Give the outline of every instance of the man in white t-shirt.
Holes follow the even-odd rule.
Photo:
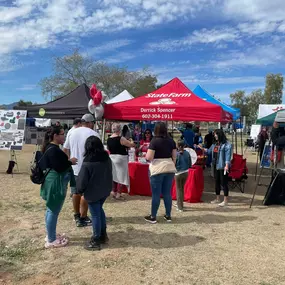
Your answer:
[[[93,130],[95,121],[93,115],[89,114],[85,114],[81,119],[82,127],[74,128],[70,134],[66,139],[64,146],[64,150],[68,155],[70,157],[75,157],[79,160],[76,165],[72,166],[74,173],[76,179],[81,168],[83,162],[85,149],[85,143],[88,137],[95,136],[99,137],[99,134]],[[76,187],[71,188],[72,197],[73,201],[74,213],[74,218],[78,227],[82,227],[93,224],[89,217],[87,215],[88,209],[88,204],[81,195],[77,193]]]
[[[65,142],[66,141],[68,140],[70,135],[74,129],[81,127],[81,118],[75,118],[73,122],[73,126],[68,132],[66,136]]]

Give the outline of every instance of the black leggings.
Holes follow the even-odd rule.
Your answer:
[[[224,169],[219,169],[218,171],[215,167],[214,169],[215,185],[215,191],[217,196],[220,195],[221,189],[221,185],[223,188],[224,196],[226,196],[226,198],[229,194],[228,181],[228,172],[225,176],[224,173]]]

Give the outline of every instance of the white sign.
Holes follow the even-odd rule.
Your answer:
[[[256,140],[261,130],[261,125],[252,125],[251,128],[250,137],[255,140]]]
[[[21,150],[23,145],[27,111],[19,110],[0,110],[0,150]]]
[[[285,105],[280,104],[278,105],[264,104],[260,104],[259,107],[258,115],[258,119],[263,118],[267,116],[277,112],[278,111],[285,109]]]
[[[41,118],[35,118],[35,123],[36,127],[47,127],[51,126],[51,119]]]

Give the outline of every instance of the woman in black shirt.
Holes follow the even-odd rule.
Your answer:
[[[55,248],[65,246],[68,242],[68,238],[63,235],[56,235],[56,229],[58,217],[59,214],[63,205],[66,194],[67,184],[70,177],[71,165],[77,164],[77,159],[75,158],[68,159],[67,155],[58,146],[64,143],[64,132],[63,128],[59,126],[48,130],[45,136],[45,141],[42,150],[43,154],[40,163],[40,168],[48,172],[41,187],[41,196],[46,202],[46,207],[47,207],[45,220],[47,233],[45,248]]]
[[[151,161],[150,170],[150,178],[152,193],[152,198],[151,215],[145,217],[146,221],[154,224],[157,222],[156,217],[157,213],[160,203],[160,197],[162,193],[164,201],[166,212],[164,218],[167,222],[171,222],[171,212],[172,204],[171,189],[174,176],[176,170],[175,166],[176,160],[176,145],[173,139],[168,136],[166,124],[161,122],[156,124],[154,132],[155,136],[150,143],[146,156],[146,160]]]
[[[119,200],[124,198],[121,195],[122,186],[129,187],[129,183],[128,160],[128,153],[127,148],[135,147],[135,144],[127,140],[125,137],[121,136],[121,125],[115,122],[112,126],[112,135],[108,138],[107,143],[107,147],[110,153],[110,157],[112,161],[113,169],[113,189],[111,193],[112,197]]]

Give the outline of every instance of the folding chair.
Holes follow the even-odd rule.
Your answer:
[[[248,177],[247,175],[248,171],[248,169],[246,165],[246,159],[243,158],[243,155],[233,154],[233,158],[231,162],[231,166],[229,174],[229,185],[231,189],[235,189],[235,188],[239,189],[241,193],[245,193],[245,183]]]

